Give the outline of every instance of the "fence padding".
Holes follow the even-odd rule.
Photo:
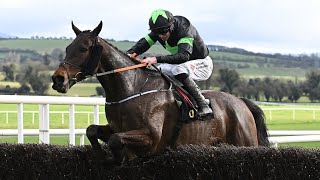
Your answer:
[[[278,149],[261,147],[257,148],[249,147],[240,147],[226,146],[214,147],[190,145],[180,147],[176,150],[168,149],[162,153],[151,156],[140,157],[125,163],[120,167],[115,167],[97,166],[94,159],[91,146],[65,146],[49,145],[27,144],[23,145],[11,144],[0,144],[0,179],[320,179],[320,149],[288,148]],[[109,150],[104,146],[107,156],[111,156]]]

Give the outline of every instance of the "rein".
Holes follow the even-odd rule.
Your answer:
[[[130,54],[130,57],[138,62],[140,62],[140,64],[130,66],[122,68],[112,70],[100,73],[97,73],[93,75],[89,74],[85,73],[87,72],[82,72],[83,68],[79,66],[69,62],[65,61],[59,64],[61,66],[66,69],[67,68],[63,65],[68,65],[77,69],[81,69],[80,70],[72,79],[68,73],[68,75],[69,79],[73,81],[80,82],[89,77],[95,76],[96,77],[107,75],[115,73],[118,73],[130,70],[147,66],[147,63],[142,63],[140,58],[135,57],[138,55],[136,53]],[[170,87],[167,89],[152,90],[136,94],[123,99],[118,101],[106,102],[104,103],[107,105],[119,104],[130,100],[138,97],[152,93],[160,92],[164,92],[171,91],[172,86],[172,82],[170,82]],[[96,44],[93,46],[98,46],[100,41],[98,40],[100,39],[96,39],[94,44]],[[160,70],[156,68],[156,70],[160,72],[162,74]],[[91,57],[90,57],[91,59],[93,58]]]
[[[96,74],[96,76],[101,76],[110,74],[115,73],[121,72],[133,69],[147,66],[147,63],[142,63],[141,62],[141,59],[140,59],[136,57],[138,55],[135,53],[131,54],[130,53],[130,58],[132,58],[137,61],[140,62],[141,64],[139,64],[122,68],[117,69],[105,72]],[[122,103],[138,97],[149,94],[159,92],[164,92],[171,91],[172,85],[172,83],[171,82],[169,88],[164,90],[162,89],[156,90],[152,90],[136,94],[128,97],[124,99],[118,101],[106,102],[104,103],[107,105],[120,104]],[[160,72],[158,68],[157,70]]]
[[[129,70],[138,68],[147,66],[147,64],[145,63],[141,63],[141,61],[142,60],[136,57],[138,55],[135,53],[132,54],[130,54],[130,58],[132,58],[139,62],[142,64],[139,64],[126,67],[113,70],[107,71],[102,73],[98,73],[94,76],[101,76],[110,74],[123,72]]]

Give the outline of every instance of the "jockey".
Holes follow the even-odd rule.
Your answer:
[[[171,55],[167,55],[154,57],[148,57],[142,60],[143,63],[151,64],[160,63],[159,67],[163,73],[180,81],[189,94],[193,96],[199,108],[198,111],[198,116],[203,117],[212,116],[212,111],[205,101],[205,99],[195,81],[207,80],[211,75],[213,68],[213,64],[212,59],[208,56],[209,52],[207,47],[194,26],[190,23],[188,19],[182,16],[173,16],[171,12],[161,9],[153,11],[149,20],[149,25],[151,32],[147,35],[139,40],[132,48],[127,51],[128,55],[135,53],[139,55],[145,52],[158,41],[161,45],[171,53]]]

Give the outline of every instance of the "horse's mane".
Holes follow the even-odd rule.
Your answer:
[[[107,41],[105,39],[101,38],[102,40],[118,52],[122,54],[123,56],[124,57],[131,60],[132,61],[136,64],[137,64],[141,63],[139,62],[133,58],[129,57],[126,53],[118,49],[118,48]],[[90,34],[91,30],[86,30],[82,31],[82,33],[86,34]]]
[[[130,57],[124,52],[118,49],[118,48],[107,41],[105,39],[101,38],[101,39],[111,47],[122,55],[124,55],[121,57],[128,58],[126,59],[130,60],[136,64],[137,64],[141,63],[139,62],[134,58]],[[143,71],[149,74],[155,75],[159,75],[159,76],[161,75],[160,72],[157,71],[152,69],[145,68],[141,68]],[[82,33],[87,34],[91,35],[90,34],[91,30],[85,30],[83,31],[82,32]]]
[[[105,39],[101,38],[101,39],[114,49],[120,53],[126,58],[129,60],[130,60],[136,64],[137,64],[141,63],[139,62],[134,58],[130,57],[124,52],[118,49],[118,48],[107,41]],[[146,68],[142,68],[142,70],[149,74],[156,75],[160,75],[160,73],[158,71]]]

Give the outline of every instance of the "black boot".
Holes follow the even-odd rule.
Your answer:
[[[201,94],[200,89],[194,81],[194,80],[189,77],[186,77],[182,82],[186,91],[194,98],[198,106],[198,115],[201,117],[212,117],[213,113],[212,110],[205,101],[205,99],[203,95]]]

